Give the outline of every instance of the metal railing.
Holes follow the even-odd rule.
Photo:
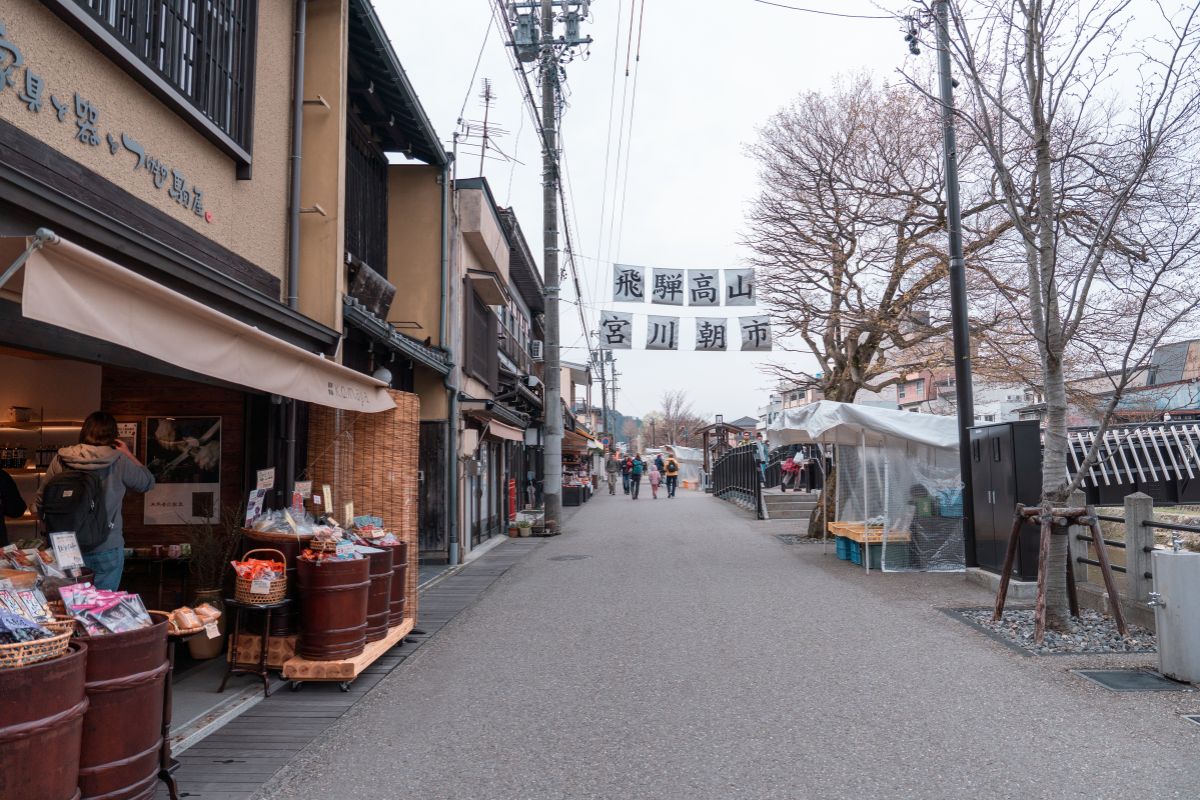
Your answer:
[[[757,445],[752,443],[733,448],[717,459],[712,468],[711,482],[715,496],[754,511],[758,519],[765,519],[762,504],[762,480]]]

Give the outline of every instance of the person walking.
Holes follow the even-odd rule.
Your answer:
[[[606,462],[605,468],[608,487],[608,493],[615,496],[615,489],[617,477],[622,472],[622,465],[617,453],[610,453]]]
[[[656,455],[654,460],[654,464],[660,473],[663,473],[665,470],[664,460],[661,453]]]
[[[645,470],[645,462],[636,453],[631,460],[630,479],[630,493],[633,500],[638,499],[640,490],[641,479]]]
[[[624,493],[629,496],[631,490],[631,475],[633,464],[633,459],[627,454],[622,461],[622,469],[621,467]]]
[[[769,459],[769,447],[762,433],[759,432],[755,434],[755,451],[760,474],[760,482],[764,487],[766,483],[766,470]]]
[[[781,486],[781,492],[786,492],[790,486],[794,491],[798,491],[797,480],[800,474],[800,468],[795,462],[793,457],[786,457],[781,464],[782,479]]]
[[[677,486],[679,471],[679,465],[674,456],[668,456],[665,463],[664,473],[666,482],[667,498],[674,498]]]
[[[662,480],[662,473],[658,467],[658,463],[661,459],[656,457],[655,461],[650,463],[649,467],[648,478],[650,485],[653,499],[657,499],[659,486]]]
[[[46,523],[49,531],[65,530],[55,518],[56,506],[61,507],[65,517],[72,516],[72,496],[81,500],[80,492],[86,493],[86,485],[98,477],[102,488],[92,509],[103,510],[103,518],[98,522],[107,532],[100,543],[82,552],[85,564],[95,572],[93,583],[98,589],[117,590],[123,573],[124,549],[122,514],[123,501],[127,490],[145,493],[156,485],[153,474],[139,462],[117,435],[116,419],[107,412],[97,411],[89,415],[82,426],[78,444],[60,449],[50,464],[35,498],[34,510]]]

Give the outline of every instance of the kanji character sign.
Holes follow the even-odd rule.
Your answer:
[[[690,306],[719,306],[721,302],[721,286],[719,270],[688,270],[688,301]]]
[[[632,342],[633,314],[627,313],[604,311],[601,315],[599,330],[599,343],[600,349],[632,349]]]
[[[726,269],[725,274],[725,293],[726,305],[733,306],[752,306],[756,304],[755,291],[755,277],[753,269]]]
[[[772,345],[770,320],[767,315],[755,315],[757,316],[739,317],[741,332],[741,351],[771,351]]]
[[[614,264],[614,286],[613,297],[614,301],[645,302],[645,268],[630,265]]]
[[[682,306],[684,302],[684,274],[683,270],[661,269],[656,268],[652,270],[653,280],[653,285],[651,293],[651,303],[660,304]]]
[[[728,321],[723,318],[696,318],[696,332],[695,351],[725,351],[727,347],[727,335]]]
[[[648,315],[646,350],[678,350],[679,317],[675,317]]]

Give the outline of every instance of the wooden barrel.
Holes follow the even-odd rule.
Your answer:
[[[300,633],[300,607],[297,601],[298,597],[296,563],[300,554],[309,544],[312,538],[312,534],[298,536],[273,532],[263,532],[243,527],[242,553],[257,548],[273,548],[283,553],[287,569],[288,585],[287,597],[291,598],[293,602],[284,614],[271,614],[271,635],[280,637]],[[257,635],[261,635],[261,628],[265,615],[251,614],[246,617],[244,621],[246,631]]]
[[[318,562],[301,559],[296,561],[301,611],[301,632],[297,654],[306,659],[322,661],[347,659],[361,654],[366,644],[365,634],[370,582],[369,562],[366,558],[351,560],[334,559]]]
[[[393,552],[393,573],[389,609],[389,626],[394,627],[400,624],[404,620],[407,588],[407,561],[408,547],[407,543],[399,543],[391,548]]]
[[[381,552],[367,554],[369,565],[370,585],[368,594],[367,626],[365,635],[367,642],[377,641],[386,637],[389,625],[391,588],[393,573],[393,548],[377,548]]]
[[[77,780],[84,716],[89,702],[85,692],[87,646],[76,641],[66,654],[58,658],[23,667],[0,671],[0,748],[5,764],[0,770],[0,798],[20,798],[48,800],[76,800],[80,797]]]
[[[128,632],[81,638],[87,644],[86,691],[90,702],[85,716],[78,776],[82,797],[109,800],[151,800],[155,794],[162,745],[165,682],[169,679],[167,618],[159,614],[154,625]]]

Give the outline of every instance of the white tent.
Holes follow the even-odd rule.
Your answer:
[[[882,446],[887,439],[903,440],[936,448],[958,450],[958,429],[955,417],[910,412],[822,400],[797,409],[785,411],[768,430],[768,437],[773,445],[784,444],[817,443],[862,446],[864,437],[866,446]]]
[[[838,537],[839,557],[859,561],[869,570],[873,565],[886,571],[942,571],[963,569],[963,556],[961,479],[958,462],[958,431],[956,418],[826,401],[785,412],[767,431],[772,445],[815,443],[836,448],[837,478],[834,519],[827,523],[826,531]]]

